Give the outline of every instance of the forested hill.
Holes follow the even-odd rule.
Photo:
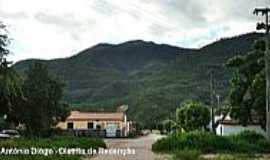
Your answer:
[[[199,49],[186,49],[163,44],[163,45],[143,41],[139,40],[135,41],[131,41],[116,45],[108,44],[100,44],[85,50],[72,57],[47,61],[41,60],[27,60],[16,63],[15,66],[18,71],[23,72],[27,69],[29,65],[35,61],[40,61],[48,65],[50,72],[62,77],[67,83],[67,89],[65,99],[76,106],[88,110],[113,110],[117,105],[124,104],[129,104],[129,113],[134,119],[143,121],[145,123],[150,124],[155,120],[161,120],[167,118],[175,113],[175,108],[183,101],[189,99],[200,100],[208,104],[209,100],[209,79],[208,72],[213,69],[216,83],[216,91],[225,99],[227,94],[230,74],[232,74],[224,68],[224,62],[235,55],[240,53],[244,53],[250,49],[254,41],[263,35],[262,34],[252,33],[220,40]]]

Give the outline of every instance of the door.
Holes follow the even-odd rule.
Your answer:
[[[106,130],[106,136],[109,137],[116,137],[117,127],[117,125],[112,123],[111,123],[107,125]]]

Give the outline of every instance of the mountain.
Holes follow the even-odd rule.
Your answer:
[[[222,39],[199,49],[191,49],[181,48],[164,44],[159,44],[139,40],[126,42],[121,44],[115,45],[103,43],[84,50],[77,54],[69,58],[50,60],[38,60],[34,59],[22,61],[15,64],[15,68],[23,74],[31,64],[38,61],[48,65],[50,73],[60,76],[67,82],[67,87],[65,99],[72,104],[76,109],[87,110],[115,110],[116,106],[123,104],[129,104],[129,115],[134,119],[148,125],[153,124],[153,121],[159,121],[171,117],[175,114],[175,110],[181,102],[191,99],[199,100],[209,104],[209,71],[214,69],[214,76],[216,87],[216,92],[221,95],[223,101],[226,100],[231,72],[224,67],[224,63],[230,58],[238,54],[245,54],[251,47],[255,40],[264,35],[255,32],[230,38]]]

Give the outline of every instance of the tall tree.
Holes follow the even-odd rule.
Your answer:
[[[227,67],[233,69],[234,74],[231,80],[230,103],[232,107],[231,114],[234,118],[238,119],[243,125],[247,125],[249,122],[253,122],[254,120],[258,120],[263,128],[265,128],[265,121],[266,117],[265,108],[265,65],[264,60],[265,42],[262,40],[258,40],[254,45],[251,51],[244,55],[239,55],[229,60],[226,64]]]
[[[49,74],[46,66],[40,63],[36,63],[32,65],[27,73],[27,77],[24,83],[23,88],[26,99],[25,108],[23,119],[23,122],[26,126],[28,133],[38,136],[50,136],[51,127],[55,125],[58,121],[62,120],[66,117],[67,113],[66,106],[62,101],[64,83],[57,79],[53,77]]]
[[[0,24],[0,118],[3,118],[4,114],[7,119],[6,119],[8,122],[12,122],[19,123],[19,110],[21,109],[19,103],[23,100],[23,96],[21,88],[22,84],[22,80],[20,76],[14,69],[11,65],[11,64],[12,63],[7,61],[7,57],[10,53],[7,47],[10,43],[10,40],[8,36],[6,27],[1,21]]]

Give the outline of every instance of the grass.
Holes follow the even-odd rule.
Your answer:
[[[46,156],[46,153],[42,153],[34,155],[24,155],[22,154],[13,156],[9,155],[5,155],[1,154],[0,157],[1,160],[77,160],[81,159],[82,155],[77,152],[72,152],[75,154],[68,155],[66,154],[62,155],[58,154],[59,148],[65,148],[69,149],[74,148],[78,148],[87,150],[88,149],[96,149],[96,150],[101,147],[102,148],[106,148],[106,144],[100,139],[95,139],[83,137],[54,137],[50,138],[21,138],[17,139],[5,140],[0,141],[0,153],[2,148],[11,149],[9,148],[25,149],[30,151],[31,152],[33,146],[34,148],[51,149],[53,152],[53,154]]]
[[[193,150],[185,149],[184,150],[180,150],[176,152],[175,153],[172,158],[172,160],[199,160],[204,159],[200,157],[201,153],[201,152],[197,150]]]
[[[204,160],[267,160],[270,158],[264,157],[261,155],[245,154],[220,154],[218,155],[217,155],[211,158],[207,158],[204,156],[202,156]]]
[[[184,150],[175,152],[173,156],[172,155],[172,160],[269,160],[270,157],[269,156],[267,157],[262,155],[246,154],[217,154],[205,155],[201,155],[201,152],[197,150],[193,150],[185,149]]]

